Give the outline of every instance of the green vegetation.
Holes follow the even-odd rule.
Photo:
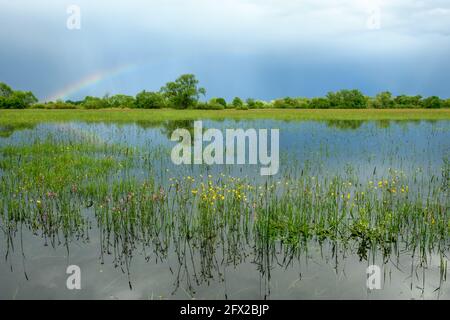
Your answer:
[[[102,98],[89,96],[80,101],[62,101],[39,103],[31,92],[14,91],[4,83],[0,83],[0,109],[22,109],[26,108],[47,109],[103,109],[107,108],[146,109],[158,109],[163,108],[186,109],[217,110],[229,108],[238,110],[261,109],[394,109],[415,109],[420,108],[429,109],[450,108],[450,99],[442,99],[436,96],[424,98],[420,95],[414,96],[401,95],[395,97],[389,92],[382,92],[373,97],[366,96],[358,90],[342,90],[335,92],[330,92],[324,97],[307,98],[303,97],[287,97],[270,101],[264,101],[248,98],[244,101],[237,96],[228,104],[224,98],[216,97],[206,102],[200,101],[200,97],[206,95],[206,90],[198,86],[199,82],[193,74],[186,74],[181,76],[173,82],[169,82],[157,92],[141,91],[136,97],[120,94],[112,96],[106,95]]]
[[[299,175],[287,174],[276,179],[260,182],[247,177],[233,177],[223,173],[212,175],[207,173],[190,176],[155,167],[167,154],[156,148],[145,150],[103,142],[91,136],[64,139],[57,135],[19,146],[5,146],[0,148],[0,169],[3,173],[0,188],[0,222],[9,247],[15,234],[23,228],[41,236],[53,245],[61,243],[67,246],[75,239],[89,240],[91,227],[97,225],[100,231],[101,255],[114,254],[114,262],[129,272],[129,263],[135,251],[142,252],[145,247],[162,259],[166,259],[170,250],[177,254],[180,264],[196,255],[201,259],[199,278],[206,281],[211,278],[218,259],[235,265],[251,254],[259,268],[264,268],[274,253],[285,255],[276,262],[287,267],[292,259],[301,255],[312,243],[357,253],[361,259],[366,260],[380,252],[386,261],[402,252],[410,252],[424,264],[431,253],[441,256],[441,277],[445,278],[447,268],[445,256],[450,244],[450,224],[448,190],[449,162],[442,169],[443,177],[428,176],[419,169],[408,176],[400,169],[392,169],[385,175],[378,175],[374,170],[369,180],[361,179],[349,169],[337,175],[315,174],[304,167]],[[136,172],[147,172],[148,176],[132,174]]]
[[[9,86],[3,83],[0,83],[0,109],[22,109],[30,107],[33,104],[37,102],[36,98],[31,92],[17,91],[12,90]]]
[[[179,109],[183,109],[195,107],[199,99],[200,95],[205,95],[207,91],[203,88],[197,88],[198,82],[194,75],[190,74],[186,74],[181,76],[174,82],[168,82],[165,86],[161,88],[161,92],[167,100],[170,106]]]
[[[70,121],[107,122],[158,122],[170,120],[185,120],[208,119],[214,120],[231,119],[268,119],[292,121],[301,120],[450,120],[450,109],[411,109],[406,112],[400,109],[379,109],[357,110],[353,109],[307,110],[286,110],[282,112],[277,109],[264,109],[242,110],[229,109],[223,110],[186,110],[181,113],[173,109],[144,110],[136,109],[107,109],[107,113],[102,110],[42,110],[29,109],[25,110],[0,110],[0,125],[5,126],[32,124],[43,122]]]

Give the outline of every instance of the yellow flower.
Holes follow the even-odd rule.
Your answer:
[[[192,194],[196,195],[198,191],[195,189],[194,189],[190,192],[192,192]]]

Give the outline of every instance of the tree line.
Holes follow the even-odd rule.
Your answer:
[[[238,97],[228,102],[223,98],[218,97],[205,101],[200,101],[201,97],[206,95],[206,90],[199,86],[199,82],[193,74],[184,74],[174,81],[168,83],[157,92],[143,91],[135,96],[120,94],[97,97],[87,96],[83,100],[75,101],[70,100],[62,101],[62,100],[39,103],[37,98],[30,91],[15,91],[5,84],[0,82],[0,108],[7,109],[23,109],[27,108],[46,109],[93,109],[116,108],[156,109],[165,108],[217,110],[231,108],[240,110],[270,108],[291,109],[358,109],[371,108],[380,109],[403,108],[428,108],[432,109],[443,108],[450,108],[450,99],[445,99],[435,96],[425,98],[419,95],[413,96],[403,95],[395,96],[388,91],[379,93],[374,97],[367,96],[358,90],[342,90],[335,92],[330,92],[324,97],[309,98],[299,97],[295,98],[289,97],[282,98],[271,101],[256,100],[251,98],[244,100]]]

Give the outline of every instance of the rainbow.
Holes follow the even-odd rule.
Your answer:
[[[80,91],[89,87],[97,84],[104,80],[109,79],[124,73],[129,72],[135,69],[138,64],[134,63],[127,63],[127,64],[116,66],[112,68],[98,71],[83,78],[74,83],[68,85],[57,92],[46,98],[45,101],[55,101],[60,99],[65,100]]]

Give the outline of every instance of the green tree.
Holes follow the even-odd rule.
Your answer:
[[[214,98],[210,99],[209,103],[212,104],[219,104],[223,106],[225,108],[227,107],[227,103],[225,99],[220,97],[218,98]]]
[[[297,104],[297,101],[294,99],[290,97],[286,97],[282,99],[276,99],[273,103],[273,107],[276,108],[296,108]]]
[[[310,100],[309,106],[310,108],[315,109],[326,109],[330,108],[330,103],[329,99],[325,98],[314,98]]]
[[[368,98],[363,95],[359,90],[341,90],[335,93],[330,91],[326,96],[329,102],[331,108],[347,108],[351,109],[358,108],[356,109],[363,108],[367,108],[368,104]]]
[[[253,98],[249,98],[247,99],[246,100],[246,106],[250,109],[255,109],[256,107],[256,103],[254,99]]]
[[[395,103],[390,92],[387,91],[377,94],[373,102],[373,107],[376,108],[383,108],[381,109],[393,108]]]
[[[136,99],[135,103],[137,108],[148,108],[153,109],[158,108],[162,108],[165,106],[165,102],[164,97],[161,93],[155,92],[148,92],[144,90],[145,91],[143,91],[136,95]]]
[[[15,91],[10,87],[4,83],[0,83],[0,108],[17,109],[22,109],[30,107],[33,104],[37,103],[37,99],[32,92],[28,91]]]
[[[168,82],[165,86],[161,88],[161,91],[168,100],[172,106],[176,108],[183,109],[194,107],[197,103],[199,99],[200,95],[205,95],[207,90],[198,87],[198,81],[194,74],[186,74],[181,76],[173,82]]]
[[[442,108],[450,108],[450,99],[447,99],[443,101]]]
[[[102,98],[90,96],[86,96],[81,105],[82,105],[83,108],[88,109],[99,109],[108,108],[109,106],[107,100]]]
[[[119,94],[111,96],[107,99],[108,101],[109,106],[113,108],[134,108],[135,106],[135,98],[132,96],[120,94]]]
[[[442,102],[440,98],[436,96],[432,96],[423,100],[422,103],[424,108],[441,108],[442,104]]]
[[[243,106],[244,104],[241,98],[237,97],[235,97],[232,102],[232,106],[235,108],[239,108]]]
[[[0,97],[4,97],[6,98],[12,95],[13,91],[7,84],[3,83],[0,82]]]
[[[19,109],[24,109],[30,107],[30,106],[38,101],[35,96],[31,92],[27,91],[13,91],[12,94],[7,97],[0,97],[0,108]]]
[[[394,99],[395,107],[400,108],[418,108],[422,107],[422,96],[418,95],[414,96],[400,95]]]

